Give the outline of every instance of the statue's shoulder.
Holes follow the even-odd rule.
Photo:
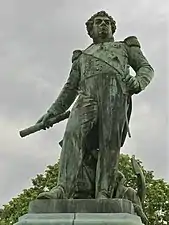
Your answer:
[[[130,36],[126,38],[125,38],[123,42],[125,44],[130,47],[134,47],[132,46],[137,47],[141,48],[140,42],[138,40],[136,36]]]
[[[78,59],[82,54],[83,53],[89,52],[87,51],[89,50],[95,45],[92,44],[90,45],[83,50],[79,50],[79,49],[73,51],[72,59],[72,63]]]
[[[74,50],[72,56],[72,63],[78,59],[82,53],[82,50],[76,49],[78,50]]]

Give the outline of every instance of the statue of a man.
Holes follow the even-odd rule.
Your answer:
[[[123,41],[115,42],[113,36],[116,29],[116,24],[112,17],[105,12],[101,11],[92,16],[86,23],[87,31],[93,42],[89,47],[82,51],[78,50],[74,51],[72,59],[72,67],[68,79],[56,101],[52,105],[47,112],[38,122],[43,122],[44,126],[49,128],[49,119],[65,112],[72,104],[77,96],[78,97],[74,105],[69,118],[64,135],[61,154],[58,181],[57,186],[50,191],[40,194],[37,198],[71,198],[74,189],[74,185],[86,153],[93,149],[98,149],[98,155],[95,182],[95,198],[109,198],[114,189],[118,165],[120,150],[125,140],[127,132],[129,133],[128,124],[131,113],[131,95],[140,93],[150,82],[154,74],[153,69],[143,54],[138,40],[135,36],[128,37]],[[130,65],[134,70],[137,76],[130,76],[129,69]]]

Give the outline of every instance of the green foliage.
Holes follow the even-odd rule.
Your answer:
[[[33,187],[32,187],[28,189],[24,189],[22,193],[15,198],[12,199],[8,204],[9,205],[4,205],[4,209],[2,213],[1,218],[0,225],[6,225],[13,224],[17,222],[18,218],[28,212],[28,210],[29,202],[33,200],[37,197],[37,195],[46,190],[50,189],[55,186],[57,182],[58,172],[58,163],[53,166],[49,165],[45,171],[44,175],[41,174],[36,176],[36,178],[32,180]]]
[[[23,191],[18,197],[14,198],[6,205],[4,207],[1,217],[0,225],[6,225],[13,224],[17,221],[20,216],[28,212],[28,208],[29,202],[36,198],[38,194],[55,186],[57,182],[58,172],[58,162],[53,166],[48,166],[44,174],[37,175],[35,179],[32,179],[32,187],[28,189],[23,190]],[[150,224],[155,225],[160,225],[169,224],[169,185],[162,179],[154,179],[153,171],[146,171],[142,165],[142,162],[138,160],[143,170],[146,180],[146,184],[147,192],[145,202],[145,210],[147,215],[149,219]],[[124,174],[127,180],[127,185],[132,187],[137,188],[136,183],[136,178],[133,172],[132,166],[131,164],[129,155],[121,154],[119,168]]]

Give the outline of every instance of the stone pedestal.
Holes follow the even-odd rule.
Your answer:
[[[48,199],[42,200],[37,199],[37,200],[32,201],[29,206],[29,213],[125,213],[134,214],[134,210],[133,205],[130,200],[122,199],[105,199],[101,200],[93,199],[65,199],[57,200],[53,199],[49,200]]]
[[[125,213],[116,213],[118,214],[110,213],[73,213],[75,214],[67,213],[54,213],[50,214],[29,214],[25,215],[18,220],[20,221],[14,225],[140,225],[142,224],[140,218],[134,215],[129,214]]]
[[[115,199],[95,200],[97,199],[89,200],[77,200],[74,199],[70,200],[36,200],[30,203],[29,208],[29,213],[19,218],[19,222],[14,225],[75,225],[102,225],[100,224],[109,225],[142,225],[141,220],[138,216],[134,215],[134,211],[132,203],[130,201],[122,199]]]

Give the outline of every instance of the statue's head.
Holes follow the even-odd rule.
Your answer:
[[[116,23],[112,17],[108,15],[105,11],[100,11],[92,16],[86,23],[86,25],[87,31],[89,35],[94,41],[99,39],[105,41],[103,40],[107,40],[113,38],[113,34],[115,33],[116,29]]]

